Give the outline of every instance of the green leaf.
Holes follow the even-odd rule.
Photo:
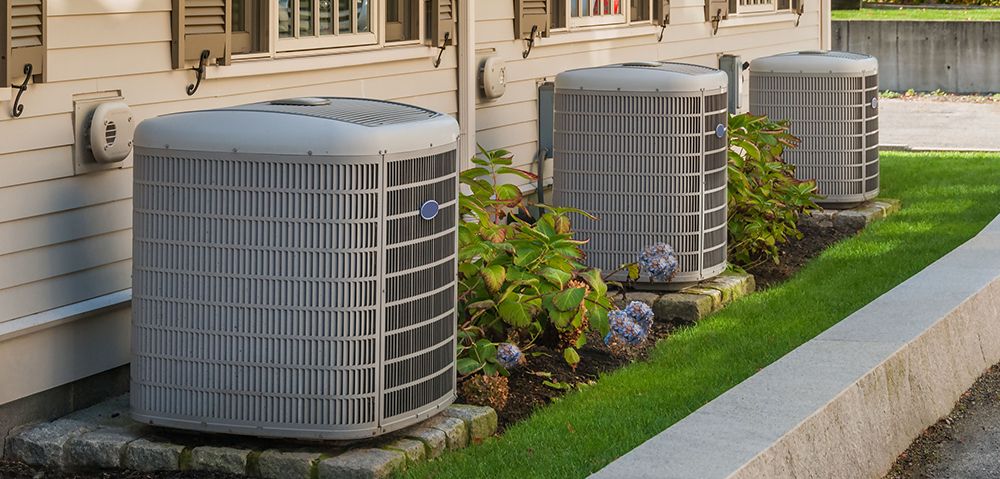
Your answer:
[[[561,390],[571,390],[571,385],[567,383],[563,382],[554,382],[545,380],[547,381],[543,381],[543,385],[554,389]]]
[[[577,310],[571,311],[562,311],[549,309],[549,318],[553,325],[558,330],[567,330],[571,324],[571,322],[577,314]]]
[[[570,347],[563,350],[563,355],[564,359],[571,367],[575,368],[579,363],[581,359],[578,353],[575,349]]]
[[[492,308],[496,306],[496,303],[492,300],[481,300],[483,301],[478,301],[468,304],[466,308],[468,310],[483,310]]]
[[[539,274],[558,287],[562,290],[565,286],[572,278],[571,274],[562,270],[550,267],[545,267],[539,270]]]
[[[497,265],[493,265],[484,268],[480,271],[480,275],[484,281],[488,290],[495,294],[500,290],[506,277],[506,270],[501,266]]]
[[[607,295],[607,286],[604,281],[599,270],[595,269],[589,269],[579,273],[579,275],[591,288],[594,294],[600,297]]]
[[[527,327],[531,322],[531,316],[528,309],[525,304],[520,303],[517,299],[509,298],[498,304],[498,311],[502,319],[508,324],[516,328],[520,328]]]
[[[496,194],[497,200],[507,203],[516,203],[521,201],[523,197],[523,194],[519,188],[512,184],[503,184],[496,187]]]
[[[553,297],[553,302],[556,308],[562,311],[574,311],[578,309],[584,298],[586,292],[584,288],[577,287],[564,290]]]
[[[472,373],[481,368],[483,366],[479,362],[471,358],[459,358],[456,363],[457,372],[462,375],[467,375]]]

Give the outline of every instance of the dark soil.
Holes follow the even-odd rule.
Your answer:
[[[852,222],[821,222],[812,218],[806,218],[800,222],[799,227],[803,235],[803,239],[793,239],[781,249],[779,264],[768,261],[747,270],[754,275],[758,290],[771,287],[791,277],[811,260],[835,243],[854,235],[866,226],[862,221]]]
[[[979,378],[969,391],[964,393],[952,412],[947,416],[925,430],[897,460],[885,479],[922,479],[956,477],[947,473],[941,474],[936,470],[943,461],[953,460],[951,454],[956,448],[954,444],[969,440],[969,431],[986,430],[987,428],[983,421],[990,421],[1000,407],[1000,365],[995,365]],[[961,477],[1000,478],[1000,464],[991,459],[990,452],[986,451],[982,455],[981,461],[987,463],[982,471]],[[999,453],[993,449],[993,456]]]
[[[558,351],[539,346],[530,351],[527,367],[512,371],[509,380],[509,398],[506,407],[499,411],[499,432],[531,415],[534,410],[555,400],[567,393],[570,388],[596,381],[600,374],[618,369],[631,362],[644,360],[657,341],[666,337],[681,325],[655,322],[654,329],[649,340],[629,357],[616,356],[605,346],[601,338],[594,335],[588,337],[588,344],[580,350],[581,361],[576,370],[570,369]],[[764,289],[786,280],[832,244],[854,235],[864,227],[863,222],[833,225],[808,218],[802,221],[799,225],[804,237],[800,240],[793,240],[782,248],[780,264],[766,263],[748,271],[755,276],[758,289]],[[459,401],[468,401],[460,395]],[[550,384],[561,385],[561,389]]]
[[[605,345],[602,338],[595,334],[588,335],[588,344],[579,350],[581,361],[575,370],[569,367],[560,352],[543,346],[536,346],[527,352],[529,359],[526,367],[511,371],[509,378],[509,397],[506,407],[498,411],[499,421],[498,433],[502,433],[507,427],[528,417],[535,410],[566,394],[570,389],[582,384],[588,384],[597,380],[600,374],[618,369],[632,362],[645,359],[653,345],[660,339],[667,337],[678,326],[661,322],[655,324],[648,340],[629,356],[614,355]],[[459,402],[467,401],[460,395]]]

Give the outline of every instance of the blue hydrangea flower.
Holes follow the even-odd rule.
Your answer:
[[[525,360],[523,354],[517,345],[509,343],[500,343],[497,348],[497,361],[507,369],[512,369],[522,364]]]
[[[652,327],[652,323],[654,318],[654,314],[652,310],[646,303],[639,301],[632,301],[626,306],[625,311],[629,317],[646,331],[650,331]]]
[[[611,330],[614,330],[615,328],[620,326],[623,321],[630,319],[627,312],[623,310],[613,310],[608,312],[608,316],[609,326]]]
[[[659,242],[648,247],[640,254],[638,263],[641,269],[647,273],[653,280],[667,281],[671,280],[676,273],[678,268],[678,261],[675,253],[671,247],[665,243]]]
[[[604,339],[606,345],[611,346],[619,340],[628,345],[636,345],[642,342],[646,337],[646,330],[644,329],[623,311],[613,311],[609,312],[609,320],[610,330]]]

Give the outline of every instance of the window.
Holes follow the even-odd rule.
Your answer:
[[[793,9],[793,3],[797,3],[790,0],[729,0],[729,14],[736,14],[773,13]]]
[[[664,0],[550,0],[551,28],[568,28],[641,22],[660,21],[653,18],[661,5],[667,4]]]
[[[377,0],[278,0],[277,26],[278,32],[278,50],[304,49],[373,44],[378,43],[378,39],[372,27],[378,12],[376,10]]]
[[[600,25],[626,22],[626,17],[623,13],[621,6],[621,0],[569,0],[570,24],[579,26],[592,25]]]
[[[265,0],[233,0],[231,13],[232,49],[234,54],[241,54],[265,52],[269,51],[267,39],[268,33],[267,14]]]
[[[419,0],[386,0],[386,30],[385,37],[387,42],[415,40],[420,39],[419,29],[420,7]]]

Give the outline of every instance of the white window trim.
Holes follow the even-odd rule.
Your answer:
[[[438,56],[438,49],[422,44],[409,44],[397,45],[393,43],[386,46],[376,45],[361,47],[279,53],[274,56],[248,58],[236,57],[230,66],[207,66],[206,71],[206,79],[236,78],[330,69],[399,61],[426,59],[431,62]]]
[[[747,14],[730,14],[728,18],[721,21],[720,28],[758,25],[787,22],[795,23],[797,15],[791,11],[781,10],[783,11]]]
[[[384,4],[386,0],[371,0],[370,7],[373,11],[373,32],[345,35],[333,35],[326,37],[290,38],[279,38],[277,24],[278,2],[268,1],[268,26],[267,51],[233,55],[234,64],[254,61],[295,57],[353,53],[361,51],[369,52],[388,47],[419,46],[420,56],[431,48],[423,47],[426,34],[425,15],[425,1],[418,1],[418,24],[417,38],[412,40],[385,41],[386,19]],[[211,69],[221,70],[233,67],[210,67],[206,78],[223,78],[231,75],[218,73],[212,74]],[[256,74],[243,72],[231,76],[236,77]],[[283,73],[291,70],[279,69],[273,73]],[[304,67],[300,70],[313,70],[313,68]],[[406,58],[416,58],[411,55]],[[239,72],[245,69],[237,68]]]
[[[660,28],[646,22],[638,23],[593,27],[582,29],[569,29],[563,28],[553,31],[559,34],[536,39],[535,45],[539,47],[588,42],[604,40],[629,38],[659,34]]]
[[[566,27],[552,29],[553,32],[564,32],[582,29],[587,29],[601,27],[627,27],[631,25],[646,25],[652,23],[652,19],[642,20],[635,20],[631,19],[631,0],[620,0],[620,5],[622,13],[618,15],[607,15],[575,17],[572,16],[572,3],[579,0],[551,0],[564,3],[564,14],[563,23]],[[652,0],[646,0],[649,4],[648,9],[652,12]],[[613,5],[614,0],[609,0]]]

